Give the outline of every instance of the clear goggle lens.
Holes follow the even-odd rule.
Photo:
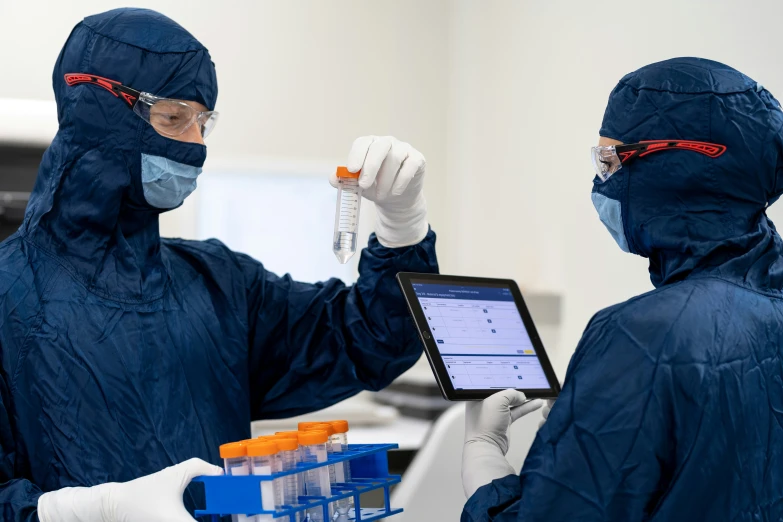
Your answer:
[[[161,134],[172,137],[180,136],[189,130],[194,124],[198,124],[203,138],[207,137],[214,128],[220,114],[214,111],[200,112],[184,102],[154,96],[143,92],[133,108],[134,112],[151,125]]]
[[[602,182],[607,181],[611,176],[622,168],[621,160],[617,154],[614,146],[597,146],[591,148],[591,158],[595,173]]]

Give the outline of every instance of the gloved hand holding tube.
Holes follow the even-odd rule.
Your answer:
[[[417,244],[423,240],[429,230],[426,202],[422,191],[426,164],[424,156],[409,144],[392,137],[365,136],[356,139],[348,156],[347,169],[351,173],[361,172],[358,182],[364,197],[375,203],[377,216],[375,231],[378,241],[387,248],[398,248]],[[331,186],[338,187],[337,173],[332,173],[330,179]]]
[[[194,458],[152,474],[123,483],[108,483],[90,487],[70,487],[43,494],[38,501],[38,517],[41,522],[195,522],[183,505],[183,494],[186,488],[194,477],[205,475],[215,476],[223,474],[223,469],[199,459]]]
[[[480,402],[470,402],[466,404],[466,420],[462,464],[462,478],[465,495],[468,499],[481,487],[496,479],[516,473],[505,457],[509,449],[508,430],[511,424],[523,416],[540,408],[543,404],[541,400],[526,401],[525,393],[510,389],[495,394]]]

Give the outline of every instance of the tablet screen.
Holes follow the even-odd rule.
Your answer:
[[[550,385],[532,342],[517,308],[510,288],[502,285],[449,285],[425,283],[410,281],[455,390],[500,389],[514,388],[535,389],[549,389]]]

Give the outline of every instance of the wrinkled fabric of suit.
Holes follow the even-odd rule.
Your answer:
[[[89,84],[66,86],[65,73],[92,73],[159,96],[197,101],[213,110],[218,95],[215,68],[206,49],[180,26],[152,10],[122,9],[86,18],[74,28],[57,61],[53,76],[60,130],[44,156],[22,227],[0,246],[0,504],[3,520],[36,520],[37,499],[44,491],[133,479],[196,456],[219,465],[218,445],[249,437],[251,420],[292,416],[323,408],[363,390],[383,388],[418,359],[422,349],[394,278],[399,271],[437,272],[433,232],[416,246],[387,250],[373,237],[361,257],[359,282],[349,288],[337,280],[308,285],[270,273],[258,262],[215,241],[162,240],[159,236],[159,212],[144,201],[140,171],[142,152],[190,164],[197,160],[200,145],[182,143],[160,136],[108,90]],[[184,500],[190,511],[201,501],[189,489]]]
[[[629,163],[595,190],[621,202],[624,228],[631,251],[648,259],[654,291],[597,313],[590,322],[569,365],[562,392],[530,450],[520,475],[504,477],[481,488],[467,501],[462,521],[711,521],[783,521],[783,293],[783,242],[764,211],[783,191],[781,129],[783,118],[779,103],[761,85],[728,66],[708,60],[683,57],[651,65],[625,76],[611,93],[600,134],[627,143],[659,139],[689,139],[726,145],[726,153],[713,159],[695,152],[671,150],[653,153]]]

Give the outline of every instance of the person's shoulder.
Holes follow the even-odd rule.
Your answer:
[[[194,240],[175,238],[163,238],[161,241],[164,252],[164,255],[190,259],[192,261],[200,260],[212,264],[219,263],[234,265],[249,258],[247,255],[232,250],[220,240],[216,239],[198,240]]]
[[[174,268],[177,272],[190,269],[198,273],[211,272],[215,277],[220,278],[232,275],[246,274],[263,268],[260,262],[245,254],[234,251],[218,239],[194,240],[165,238],[161,240],[163,255],[170,268]]]
[[[682,356],[704,345],[705,341],[715,336],[727,310],[727,297],[736,290],[731,284],[719,280],[695,279],[675,283],[646,293],[600,311],[594,316],[585,332],[585,338],[590,345],[601,345],[609,349],[620,347],[624,350],[638,348],[656,358],[664,350],[677,351]]]
[[[162,238],[161,242],[164,247],[177,252],[189,252],[197,255],[201,254],[228,253],[234,253],[224,243],[217,239],[197,240],[193,240],[178,238]]]
[[[723,305],[721,297],[731,294],[735,289],[731,284],[721,280],[709,278],[682,281],[662,287],[629,299],[624,302],[606,308],[598,312],[594,318],[595,322],[620,322],[631,325],[639,323],[649,325],[653,322],[663,322],[668,323],[694,314],[701,315],[709,311],[721,309]]]

